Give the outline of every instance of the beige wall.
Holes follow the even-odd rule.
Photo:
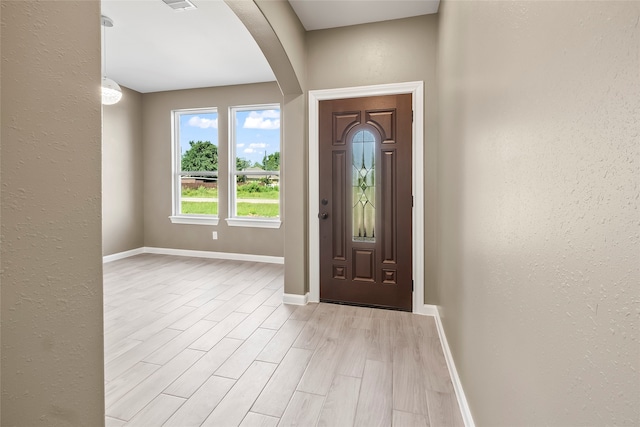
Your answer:
[[[228,108],[232,106],[274,103],[282,103],[282,98],[276,82],[268,83],[143,94],[142,99],[144,190],[144,236],[145,246],[167,248],[211,251],[276,256],[283,256],[283,229],[270,229],[235,227],[228,227],[224,220],[227,216],[228,206],[226,199],[228,180],[228,165],[224,162],[220,162],[219,195],[220,193],[219,211],[220,221],[218,226],[172,224],[169,218],[172,208],[171,191],[172,187],[171,164],[171,111],[177,109],[218,107],[219,151],[220,157],[226,159],[228,155]],[[218,231],[218,240],[212,240],[212,231]]]
[[[445,1],[440,10],[439,61],[441,119],[439,163],[440,176],[441,272],[440,292],[445,330],[476,422],[480,426],[558,425],[640,425],[640,357],[638,297],[640,293],[638,203],[640,183],[639,157],[640,113],[640,2],[467,2]]]
[[[103,256],[135,249],[144,246],[143,191],[142,114],[142,94],[123,87],[123,98],[118,104],[103,107],[102,164],[102,206]]]
[[[2,76],[1,117],[2,125],[1,170],[1,310],[2,361],[0,365],[2,426],[41,426],[76,425],[99,426],[104,423],[101,230],[101,164],[100,160],[101,116],[99,93],[100,71],[100,4],[94,1],[2,1],[1,53]]]
[[[302,91],[304,91],[307,83],[305,42],[306,32],[299,20],[295,12],[287,0],[255,0],[255,2],[275,33],[284,51]],[[297,94],[283,89],[286,95],[293,95]],[[294,87],[288,81],[285,87]]]
[[[269,36],[269,32],[253,31],[254,36],[272,67],[283,95],[283,132],[284,148],[282,160],[283,164],[283,209],[285,222],[284,245],[285,264],[284,279],[285,293],[303,295],[309,290],[308,278],[307,167],[307,110],[306,97],[307,81],[306,70],[305,31],[287,0],[268,1],[258,0],[256,2],[268,26],[276,35],[276,40]],[[244,21],[250,28],[252,21],[246,17]]]
[[[438,27],[438,15],[428,15],[419,17],[340,28],[307,32],[308,66],[308,81],[310,90],[359,86],[412,81],[424,81],[425,88],[424,193],[425,207],[425,256],[424,260],[425,282],[425,303],[438,304],[437,283],[437,175],[436,171],[438,139],[436,67],[436,54]]]
[[[284,100],[283,116],[285,135],[285,146],[283,171],[284,181],[285,243],[284,290],[286,294],[304,295],[309,291],[308,274],[308,226],[307,217],[308,213],[307,192],[307,164],[308,160],[306,120],[307,116],[306,99],[305,95],[285,95]]]

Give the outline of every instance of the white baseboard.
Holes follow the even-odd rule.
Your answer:
[[[249,254],[243,254],[222,252],[202,251],[177,249],[150,247],[144,247],[102,257],[104,263],[126,258],[132,256],[145,253],[168,255],[193,257],[217,259],[257,262],[279,264],[284,264],[284,258],[280,257]]]
[[[418,306],[418,310],[413,313],[416,314],[431,316],[439,316],[438,306],[428,304],[424,304],[420,306]]]
[[[144,253],[158,254],[180,256],[207,258],[257,262],[279,264],[284,264],[284,258],[280,257],[260,255],[231,253],[224,252],[202,251],[177,249],[150,247],[144,247]]]
[[[283,303],[287,304],[296,305],[307,305],[309,298],[309,292],[304,295],[293,294],[289,294],[285,293],[283,296]]]
[[[467,400],[452,356],[440,317],[438,306],[430,306],[436,309],[434,316],[437,329],[443,350],[445,358],[453,384],[456,395],[461,411],[463,420],[466,427],[475,427],[475,426]]]
[[[126,258],[144,253],[144,248],[138,248],[134,249],[109,255],[105,256],[103,256],[103,263],[106,263]]]

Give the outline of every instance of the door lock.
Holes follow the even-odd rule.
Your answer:
[[[329,216],[329,214],[325,212],[321,212],[323,213],[319,213],[318,216],[319,219],[326,220]]]

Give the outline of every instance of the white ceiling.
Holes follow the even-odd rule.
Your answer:
[[[439,5],[439,0],[289,0],[289,2],[307,31],[376,22],[437,13]]]
[[[176,12],[160,0],[102,0],[102,13],[113,20],[115,26],[103,29],[106,36],[106,56],[107,76],[122,85],[143,93],[172,90],[274,81],[275,77],[261,51],[242,23],[222,0],[191,0],[197,9]],[[437,12],[439,0],[289,0],[306,30],[329,28],[415,16]]]

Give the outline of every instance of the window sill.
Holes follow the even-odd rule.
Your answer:
[[[229,226],[238,227],[266,228],[276,229],[280,228],[281,224],[280,220],[265,219],[243,218],[227,218],[225,220]]]
[[[204,216],[187,216],[181,215],[183,216],[170,216],[169,218],[173,224],[179,224],[202,225],[209,225],[214,226],[218,225],[219,219],[218,217]]]

